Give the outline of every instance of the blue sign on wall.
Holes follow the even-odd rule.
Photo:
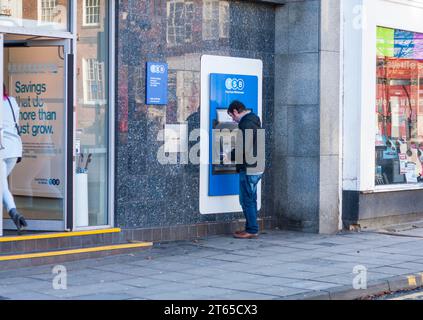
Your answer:
[[[165,63],[147,62],[146,73],[146,105],[167,105],[168,87],[168,65]]]
[[[253,76],[230,74],[210,74],[210,115],[209,142],[210,140],[209,161],[210,165],[209,172],[209,196],[227,196],[239,194],[239,179],[238,174],[234,173],[224,174],[214,174],[212,160],[213,148],[213,126],[216,122],[218,112],[228,108],[231,103],[235,100],[242,102],[250,110],[258,115],[258,76]]]

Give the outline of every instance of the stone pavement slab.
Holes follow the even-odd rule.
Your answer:
[[[98,283],[96,284],[85,285],[75,286],[68,286],[68,288],[64,290],[58,290],[52,288],[48,289],[38,290],[36,291],[47,295],[51,295],[59,298],[74,299],[77,297],[82,296],[102,293],[106,293],[125,292],[133,287],[126,285],[118,283]]]
[[[74,297],[74,298],[78,300],[127,300],[132,299],[135,297],[130,294],[124,293],[101,293],[97,294],[85,295]]]
[[[24,291],[26,292],[21,292],[10,294],[8,295],[8,299],[13,300],[61,300],[60,298],[54,296],[48,295],[33,291]]]
[[[262,288],[257,289],[256,288],[254,292],[264,294],[273,295],[279,297],[284,297],[296,295],[311,292],[312,290],[288,287],[280,286],[267,286]]]
[[[214,236],[194,241],[182,241],[156,244],[150,249],[142,252],[60,264],[67,268],[67,290],[55,290],[52,285],[55,276],[52,272],[54,265],[0,271],[0,297],[17,300],[36,299],[118,300],[139,299],[190,300],[194,299],[229,300],[308,299],[352,299],[388,289],[399,289],[423,285],[421,273],[423,269],[423,239],[416,236],[423,233],[413,232],[413,237],[375,233],[343,233],[336,235],[318,235],[274,230],[265,232],[256,240],[238,240],[228,236]],[[358,274],[353,272],[353,268],[360,265],[367,269],[368,290],[355,290],[352,283]]]

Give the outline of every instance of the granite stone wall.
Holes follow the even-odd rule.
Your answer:
[[[319,165],[320,137],[319,124],[320,120],[319,99],[319,34],[320,0],[308,1],[290,1],[285,5],[277,9],[276,16],[277,34],[276,38],[275,63],[276,67],[275,74],[275,120],[280,124],[275,126],[275,146],[273,156],[279,160],[274,169],[274,189],[276,195],[274,205],[281,222],[281,227],[313,232],[318,232],[319,192]]]
[[[340,198],[339,194],[340,154],[339,140],[340,126],[340,79],[339,75],[340,65],[340,7],[339,0],[287,0],[285,5],[276,8],[275,54],[275,114],[273,159],[279,159],[274,162],[273,171],[274,195],[275,193],[274,211],[282,228],[293,229],[307,232],[334,233],[338,231]]]
[[[263,100],[263,124],[266,131],[266,161],[267,170],[263,180],[263,204],[260,217],[272,216],[274,198],[272,178],[272,166],[274,139],[273,130],[274,121],[280,121],[274,116],[275,24],[275,4],[250,1],[217,1],[217,7],[210,11],[204,9],[205,0],[178,1],[150,0],[143,1],[121,0],[116,3],[117,16],[116,45],[116,116],[115,220],[116,226],[124,228],[153,228],[180,225],[190,225],[202,223],[231,221],[243,217],[242,213],[203,215],[199,214],[199,167],[195,165],[161,165],[157,160],[157,151],[162,144],[157,137],[164,124],[188,123],[189,131],[200,127],[199,115],[200,93],[200,55],[207,54],[262,59],[264,67]],[[145,66],[147,61],[167,62],[169,66],[168,106],[146,106],[145,101]],[[303,125],[307,118],[291,115],[292,120],[302,120],[296,125]]]

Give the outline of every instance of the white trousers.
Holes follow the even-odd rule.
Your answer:
[[[6,208],[7,212],[16,207],[13,197],[13,196],[9,190],[8,181],[7,179],[10,174],[15,166],[17,161],[17,158],[8,158],[2,160],[2,180],[3,194],[2,192],[3,200],[3,206]]]

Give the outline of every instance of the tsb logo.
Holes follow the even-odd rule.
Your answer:
[[[245,83],[244,85],[244,80],[240,79],[236,79],[228,78],[227,80],[226,78],[225,85],[227,90],[238,90],[240,91],[244,89]]]
[[[49,185],[58,186],[60,185],[60,179],[49,179],[48,182]]]
[[[153,73],[160,74],[164,74],[165,72],[165,66],[161,65],[151,65],[150,67],[150,71]]]

